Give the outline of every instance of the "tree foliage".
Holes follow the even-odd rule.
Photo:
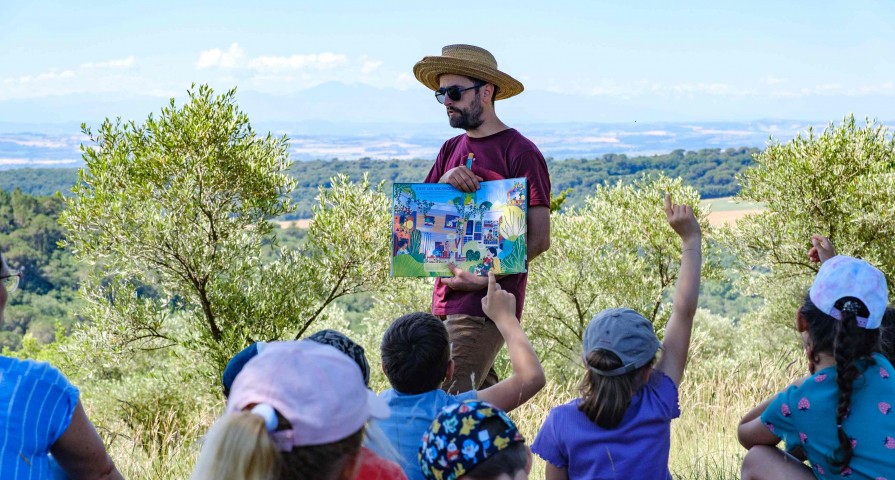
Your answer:
[[[0,191],[0,250],[13,268],[22,270],[26,273],[18,291],[9,298],[9,305],[0,337],[0,348],[16,349],[22,346],[23,337],[27,333],[43,344],[55,340],[58,325],[69,328],[76,320],[69,307],[74,301],[81,273],[68,252],[57,249],[57,243],[64,238],[64,230],[57,224],[57,219],[64,206],[60,197],[35,197],[16,189],[9,193]]]
[[[200,352],[203,358],[218,369],[249,341],[278,339],[302,332],[336,298],[366,288],[382,276],[382,268],[372,264],[368,250],[359,255],[357,243],[369,249],[384,242],[373,238],[370,224],[377,218],[369,209],[386,212],[383,193],[371,191],[367,182],[352,184],[344,178],[335,179],[330,190],[321,190],[313,227],[301,249],[284,249],[273,263],[263,263],[262,246],[273,240],[271,219],[289,212],[293,180],[288,174],[287,138],[259,137],[234,102],[234,90],[217,96],[205,85],[189,92],[189,101],[180,108],[172,101],[157,118],[150,116],[144,124],[105,121],[96,134],[85,128],[94,146],[83,148],[85,163],[61,220],[70,232],[65,246],[96,269],[82,287],[93,329],[106,332],[104,340],[115,349],[162,348],[176,344]],[[188,318],[185,328],[176,328],[175,316]],[[371,196],[383,198],[377,203]]]
[[[548,159],[547,163],[551,176],[553,195],[559,202],[551,205],[555,210],[562,206],[582,206],[586,197],[598,186],[615,184],[619,180],[629,183],[645,175],[662,173],[672,178],[681,177],[685,182],[698,190],[703,199],[734,195],[739,188],[735,175],[752,164],[752,157],[760,150],[743,147],[724,149],[704,149],[696,151],[675,150],[665,154],[645,156],[629,156],[622,154],[608,154],[598,157],[560,160]],[[394,182],[422,182],[431,167],[433,159],[407,160],[343,160],[334,159],[296,162],[288,170],[296,182],[291,198],[295,210],[284,215],[282,219],[306,219],[312,216],[318,187],[330,187],[330,178],[339,173],[358,179],[367,174],[372,183],[385,182],[385,191],[390,191]],[[21,169],[0,171],[0,189],[19,187],[30,193],[48,195],[60,190],[65,195],[77,176],[73,169],[60,168],[56,169]]]
[[[811,235],[818,234],[831,238],[839,253],[860,257],[879,267],[886,275],[891,289],[895,277],[895,143],[895,139],[885,127],[873,120],[859,126],[853,117],[847,117],[839,126],[831,125],[819,133],[811,130],[787,143],[774,143],[756,158],[756,165],[744,171],[739,178],[743,187],[737,199],[763,203],[768,207],[765,211],[738,221],[735,229],[727,229],[724,242],[734,252],[738,267],[742,272],[740,285],[748,292],[766,298],[769,306],[766,314],[788,323],[795,304],[800,302],[818,266],[808,262]]]
[[[620,184],[597,188],[582,208],[554,215],[551,219],[551,248],[532,262],[526,299],[525,323],[533,329],[533,336],[544,361],[560,374],[568,373],[568,362],[579,363],[582,336],[593,314],[605,308],[626,306],[640,312],[662,329],[668,314],[667,301],[670,288],[674,286],[680,265],[681,241],[667,223],[663,207],[665,191],[671,193],[675,202],[693,206],[705,234],[710,233],[706,213],[700,210],[698,193],[691,187],[684,186],[680,179],[674,180],[661,176],[636,181],[631,185]],[[714,261],[706,261],[703,277],[714,275]],[[711,244],[705,242],[705,259],[711,259]]]

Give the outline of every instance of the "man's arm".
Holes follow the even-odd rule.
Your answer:
[[[546,252],[550,246],[550,210],[548,206],[536,206],[528,208],[527,225],[527,247],[528,261],[530,261],[542,253]]]
[[[535,352],[515,315],[516,301],[512,294],[501,289],[493,273],[488,274],[488,293],[482,300],[482,306],[486,315],[493,320],[506,342],[513,372],[510,377],[490,387],[478,392],[477,398],[488,402],[508,412],[523,404],[536,394],[546,383],[545,374]]]

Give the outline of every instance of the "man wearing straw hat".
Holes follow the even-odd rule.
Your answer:
[[[528,185],[527,250],[529,260],[546,251],[550,243],[550,181],[544,157],[532,142],[502,122],[495,113],[495,101],[512,97],[523,91],[523,85],[511,76],[499,70],[494,56],[485,49],[469,45],[449,45],[442,48],[442,56],[426,56],[414,66],[414,74],[421,83],[435,92],[436,100],[445,106],[450,126],[466,130],[463,134],[445,141],[425,181],[429,183],[449,183],[464,192],[476,191],[481,181],[526,177]],[[432,311],[444,320],[451,339],[454,374],[442,387],[454,393],[487,387],[497,382],[497,376],[492,368],[494,360],[504,341],[494,323],[485,316],[481,305],[489,280],[452,265],[453,277],[435,280]],[[500,287],[516,296],[516,316],[521,319],[528,273],[502,276],[499,280]]]

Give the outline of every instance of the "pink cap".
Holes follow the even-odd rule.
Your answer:
[[[247,363],[234,381],[227,405],[227,413],[247,410],[250,405],[269,404],[291,424],[291,429],[270,432],[281,451],[290,451],[293,447],[325,444],[343,439],[356,432],[371,418],[387,418],[390,412],[386,403],[365,387],[362,375],[356,363],[343,353],[333,347],[313,342],[272,342],[266,346],[263,352]]]

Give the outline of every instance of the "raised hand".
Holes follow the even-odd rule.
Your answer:
[[[667,218],[669,224],[673,229],[685,242],[695,238],[701,238],[701,230],[691,207],[687,205],[679,205],[673,204],[670,194],[666,194],[665,199],[665,211]]]
[[[812,246],[808,253],[810,261],[816,263],[822,263],[837,254],[834,247],[829,239],[820,235],[813,235],[811,240]]]
[[[469,193],[477,191],[479,188],[479,184],[483,179],[473,173],[470,169],[462,165],[451,169],[444,173],[442,177],[440,178],[439,183],[448,183],[461,191]]]
[[[482,300],[482,304],[483,310],[486,316],[496,323],[504,320],[511,319],[515,322],[516,306],[516,300],[514,295],[502,289],[500,285],[496,282],[496,276],[491,272],[488,273],[488,288],[487,295]]]

